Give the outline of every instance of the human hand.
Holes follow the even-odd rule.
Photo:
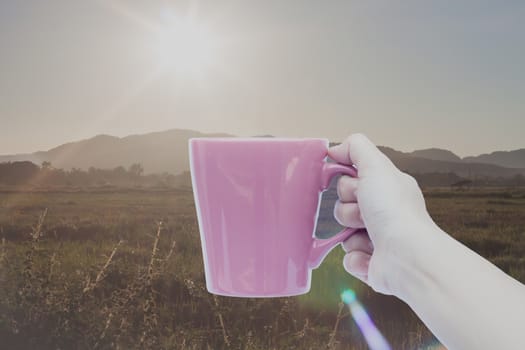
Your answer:
[[[525,349],[523,326],[525,322],[525,286],[509,276],[488,261],[454,239],[436,225],[427,212],[421,191],[413,178],[397,169],[389,159],[363,135],[355,134],[339,145],[329,149],[328,155],[339,163],[355,165],[358,171],[358,178],[340,177],[337,188],[339,199],[334,208],[334,215],[342,225],[365,229],[355,233],[342,244],[345,251],[344,265],[348,272],[370,285],[374,290],[386,294],[393,294],[406,302],[440,341],[449,349]]]
[[[398,295],[400,279],[399,271],[405,270],[400,267],[409,263],[410,256],[417,247],[414,243],[419,241],[432,232],[435,225],[427,212],[423,196],[414,178],[402,172],[363,134],[353,134],[342,143],[329,149],[328,154],[333,160],[343,164],[354,164],[358,171],[358,178],[343,176],[338,179],[337,190],[339,199],[335,204],[334,215],[339,223],[348,227],[366,229],[357,232],[343,243],[343,247],[347,253],[344,259],[344,267],[348,272],[371,286],[374,290],[386,294]]]

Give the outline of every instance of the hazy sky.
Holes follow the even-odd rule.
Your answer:
[[[175,128],[185,128],[242,135],[269,134],[292,137],[314,136],[340,140],[353,131],[366,132],[375,142],[403,150],[428,147],[444,147],[463,155],[525,147],[525,1],[366,1],[240,1],[80,1],[0,0],[0,154],[47,149],[62,143],[105,133],[119,136]],[[205,65],[194,61],[191,73],[165,62],[172,58],[159,48],[159,32],[169,32],[171,23],[190,14],[198,28],[205,28],[215,47]]]

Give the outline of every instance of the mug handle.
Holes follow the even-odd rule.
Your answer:
[[[343,229],[343,230],[331,237],[326,239],[313,238],[312,246],[310,252],[308,262],[309,267],[313,269],[318,267],[329,252],[338,244],[344,241],[359,229],[347,228]],[[352,177],[357,177],[357,171],[355,167],[351,165],[344,165],[336,163],[331,163],[325,162],[322,167],[321,182],[321,191],[325,191],[328,187],[333,177],[337,175],[348,175]]]

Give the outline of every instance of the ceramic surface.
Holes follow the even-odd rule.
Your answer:
[[[203,253],[207,290],[215,294],[242,297],[276,297],[302,294],[310,291],[311,269],[317,267],[332,248],[349,237],[355,230],[347,229],[326,240],[314,238],[322,191],[327,188],[332,177],[338,174],[357,175],[354,167],[326,162],[328,139],[226,138],[196,138],[189,141],[191,174]]]

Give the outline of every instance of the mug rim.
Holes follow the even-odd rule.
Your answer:
[[[316,141],[320,141],[328,143],[330,142],[328,138],[310,137],[299,138],[281,137],[196,137],[192,138],[189,138],[189,142],[196,142],[194,141],[203,142],[201,141],[208,142],[220,141],[229,142],[252,142],[256,141],[283,142],[295,142]]]

